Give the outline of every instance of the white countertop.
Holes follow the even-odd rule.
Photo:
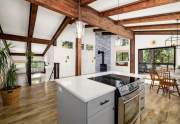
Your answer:
[[[87,79],[90,77],[99,76],[107,74],[112,74],[127,75],[136,77],[140,77],[138,75],[130,74],[123,74],[119,72],[111,71],[107,72],[105,72],[92,74],[77,76],[65,78],[59,79],[55,81],[60,85],[60,86],[68,91],[78,98],[84,102],[87,102],[99,97],[106,94],[114,91],[115,89],[115,87],[111,86],[98,82],[91,80]]]

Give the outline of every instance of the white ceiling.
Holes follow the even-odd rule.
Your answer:
[[[5,34],[6,33],[17,35],[20,35],[27,36],[28,28],[29,13],[30,9],[30,4],[24,0],[0,0],[0,23]]]
[[[177,21],[178,20],[166,20],[168,21],[163,21],[149,22],[137,23],[131,24],[127,24],[123,25],[128,27],[131,26],[140,26],[149,25],[153,25],[166,24],[170,24],[175,23],[176,25]],[[178,23],[180,23],[179,21]]]
[[[7,42],[12,44],[12,47],[10,47],[10,52],[17,53],[25,53],[26,51],[26,43],[25,42],[13,41],[7,41]]]
[[[176,2],[176,3],[169,4],[156,7],[154,7],[146,9],[135,11],[126,13],[113,16],[109,17],[112,18],[114,20],[116,20],[121,19],[119,20],[132,18],[139,17],[148,16],[153,15],[167,13],[180,11],[180,2]]]
[[[30,3],[24,0],[0,0],[0,25],[2,26],[3,32],[9,34],[18,35],[27,36],[28,32],[29,19],[30,7]],[[34,32],[33,37],[38,38],[50,40],[53,36],[65,17],[65,16],[58,13],[44,8],[39,6],[38,9],[37,15]],[[26,43],[15,41],[7,41],[13,43],[14,48],[10,48],[10,51],[13,52],[21,53],[25,53],[26,49]],[[37,54],[42,54],[45,49],[47,45],[37,44],[32,43],[32,52],[36,53]]]
[[[157,31],[162,30],[178,30],[175,28],[167,28],[165,29],[149,29],[137,30],[132,30],[135,31],[152,31],[159,30]]]
[[[33,37],[37,38],[48,39],[50,40],[52,38],[59,26],[62,22],[65,17],[65,16],[58,13],[45,8],[39,6],[38,9],[38,10],[35,26],[34,33]]]
[[[106,10],[116,7],[118,7],[118,4],[120,6],[130,3],[137,1],[139,0],[98,0],[90,4],[89,5],[89,6],[100,12]]]
[[[48,45],[38,44],[32,43],[32,52],[38,54],[42,54],[47,46]]]

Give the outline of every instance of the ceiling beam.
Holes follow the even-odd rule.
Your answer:
[[[102,32],[102,35],[116,35],[110,32]]]
[[[71,20],[71,18],[67,17],[66,16],[61,24],[52,38],[50,43],[48,45],[43,53],[44,56],[52,44],[56,45],[57,44],[56,41],[57,39],[60,35],[70,22]]]
[[[15,56],[26,56],[26,54],[24,53],[15,53],[11,52],[10,55]],[[33,54],[33,56],[43,56],[43,54]]]
[[[92,28],[96,26],[89,25],[85,25],[85,28]]]
[[[93,29],[94,32],[102,32],[106,30],[100,29]]]
[[[136,31],[134,32],[136,36],[137,35],[172,35],[172,34],[176,35],[177,34],[177,30],[153,30],[149,31]],[[180,33],[180,30],[179,31]]]
[[[9,34],[4,34],[0,33],[0,39],[9,40],[23,42],[32,41],[32,43],[43,44],[47,44],[51,41],[49,40],[42,39],[36,38],[32,38],[24,36],[13,35]]]
[[[33,37],[34,30],[36,19],[38,7],[39,6],[32,3],[30,5],[29,23],[28,32],[28,37],[31,38]],[[26,70],[27,70],[26,72],[29,85],[31,85],[31,63],[32,61],[31,56],[27,55],[27,63]],[[32,47],[31,42],[33,41],[28,40],[27,43],[27,48],[26,50],[29,55],[32,51],[31,49]]]
[[[98,0],[81,0],[81,5],[87,5],[96,1]]]
[[[156,29],[177,29],[177,25],[176,23],[172,24],[164,24],[154,25],[140,26],[136,26],[126,27],[127,29],[132,30],[147,30],[151,29],[149,30]],[[180,24],[178,24],[179,27],[180,25]]]
[[[30,5],[30,11],[29,24],[28,33],[28,37],[31,37],[32,39],[33,36],[35,24],[37,15],[38,6],[32,3]]]
[[[141,17],[134,18],[121,20],[115,22],[117,22],[117,23],[122,25],[127,24],[140,23],[149,22],[164,21],[171,20],[175,20],[180,19],[180,12],[176,12],[172,13],[168,13],[156,15]]]
[[[132,32],[127,30],[122,26],[115,24],[113,20],[105,17],[100,16],[100,13],[87,6],[81,6],[81,20],[88,24],[93,25],[105,30],[122,36],[128,38],[133,38]],[[72,0],[25,0],[28,1],[52,10],[60,13],[73,18],[77,18],[78,16],[78,10],[77,8],[78,4],[76,1]]]
[[[67,17],[65,17],[63,21],[60,25],[56,32],[52,38],[51,43],[55,45],[56,45],[57,38],[58,38],[63,31],[71,21],[71,18]]]
[[[135,11],[149,8],[154,7],[155,7],[168,4],[180,1],[178,0],[141,0],[139,1],[138,1],[125,5],[113,8],[102,12],[101,14],[104,16],[111,16],[124,13]]]

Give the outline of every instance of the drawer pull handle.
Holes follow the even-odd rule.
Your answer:
[[[105,100],[104,102],[100,102],[100,105],[103,105],[109,102],[111,100]]]

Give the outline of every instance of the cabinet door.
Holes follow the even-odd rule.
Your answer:
[[[98,112],[92,116],[88,119],[88,124],[114,124],[114,111],[113,106],[110,106],[105,109],[99,112]]]

